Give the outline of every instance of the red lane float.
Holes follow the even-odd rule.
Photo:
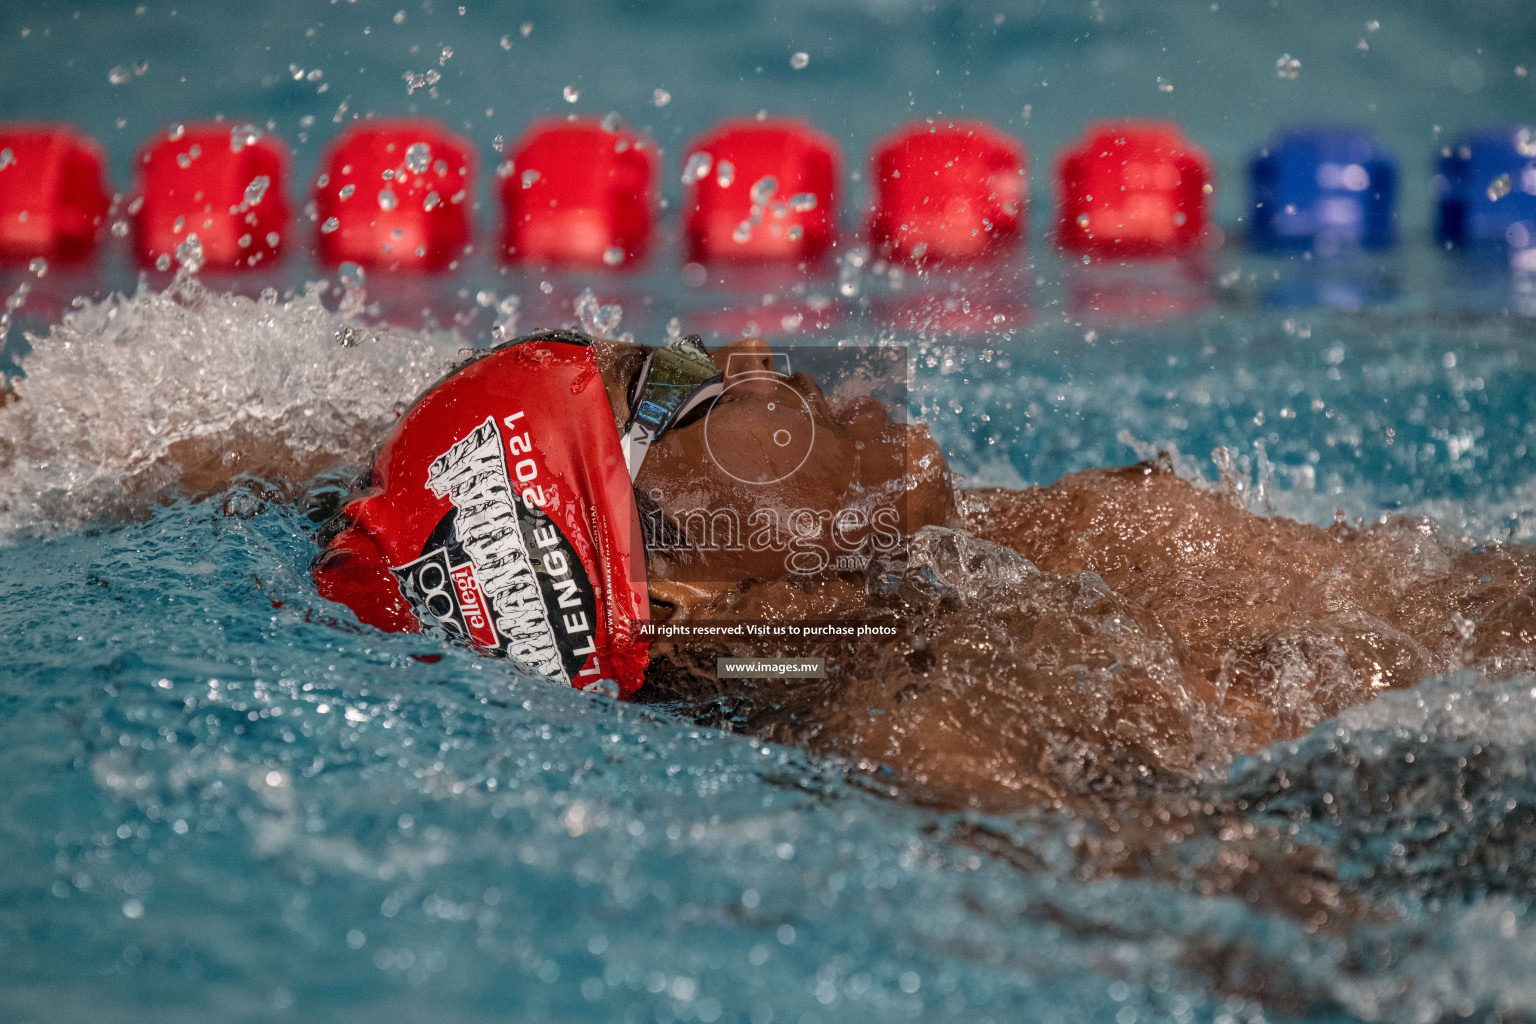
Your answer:
[[[177,248],[195,236],[200,248],[202,267],[215,270],[252,269],[279,257],[292,215],[286,197],[289,155],[286,145],[249,125],[207,124],[173,127],[166,135],[147,142],[138,153],[138,192],[129,207],[135,222],[135,256],[141,267],[169,270],[177,263]]]
[[[505,216],[502,244],[505,258],[519,262],[618,267],[642,260],[648,250],[653,224],[658,164],[654,142],[627,128],[609,128],[596,119],[545,120],[530,127],[519,142],[502,176],[501,195]]]
[[[368,269],[437,271],[450,268],[465,252],[471,237],[470,210],[474,176],[473,149],[467,142],[429,120],[375,120],[349,129],[333,142],[323,159],[315,187],[318,256],[330,265],[351,261]]]
[[[923,123],[907,126],[877,143],[871,161],[876,198],[868,236],[877,255],[912,264],[983,258],[1017,245],[1027,214],[1027,157],[1022,144],[982,122],[964,121],[939,126]]]
[[[1081,145],[1063,155],[1058,171],[1060,216],[1058,244],[1067,251],[1108,255],[1143,256],[1176,254],[1201,247],[1206,243],[1207,203],[1213,177],[1207,155],[1184,139],[1176,125],[1169,122],[1148,121],[1101,124],[1090,127]]]
[[[41,257],[67,260],[88,258],[94,252],[98,231],[109,209],[109,200],[102,184],[105,155],[94,141],[66,125],[20,123],[0,126],[0,260],[13,261]]]
[[[684,169],[686,250],[689,261],[764,262],[810,261],[822,255],[833,243],[836,218],[835,199],[840,159],[836,143],[803,121],[788,119],[727,121],[689,145]]]

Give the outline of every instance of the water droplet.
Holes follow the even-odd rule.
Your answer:
[[[562,92],[563,97],[566,102],[574,104],[579,100],[580,94],[579,89],[574,86],[565,86]]]
[[[523,37],[527,37],[530,36],[534,28],[533,22],[524,22],[520,27],[520,32]]]
[[[681,180],[684,185],[691,185],[700,180],[708,173],[712,165],[712,156],[706,152],[698,152],[689,156],[686,162]]]
[[[403,24],[406,20],[406,12],[403,10],[398,10],[393,17],[393,23],[398,25]]]
[[[259,175],[250,182],[245,191],[245,203],[249,206],[259,205],[271,184],[270,176]]]
[[[1076,224],[1080,229],[1087,230],[1091,222],[1089,215],[1086,213],[1082,213],[1076,219]]]
[[[413,173],[420,174],[425,173],[431,162],[431,148],[426,142],[417,142],[408,147],[405,154],[405,164]]]
[[[510,35],[503,35],[500,40],[500,45],[503,50],[510,51],[513,45],[513,41]]]
[[[448,60],[452,58],[454,52],[452,48],[448,46],[442,46],[439,57],[439,66],[445,66]]]
[[[1490,201],[1497,201],[1510,193],[1512,189],[1512,180],[1510,174],[1504,173],[1494,178],[1487,187],[1486,193]]]
[[[265,241],[270,248],[276,249],[281,241],[281,235],[277,232],[273,231],[268,233],[265,237]]]
[[[717,184],[722,188],[727,188],[733,183],[735,171],[733,163],[725,160],[720,160],[716,168],[716,176]]]
[[[1286,52],[1279,57],[1276,63],[1277,74],[1279,78],[1286,80],[1294,80],[1298,78],[1301,67],[1301,63],[1299,59],[1293,57]]]
[[[603,261],[607,266],[614,267],[618,266],[623,263],[625,256],[623,248],[619,246],[612,246],[605,250],[603,257]]]
[[[131,73],[126,67],[120,66],[115,66],[109,71],[108,78],[111,85],[121,85],[127,83],[131,77]]]
[[[504,150],[506,143],[505,136],[498,134],[493,137],[492,144],[495,152],[500,153]]]
[[[667,90],[660,88],[656,88],[653,91],[652,103],[658,108],[666,107],[671,101],[671,95]]]
[[[122,238],[127,236],[130,229],[127,221],[119,219],[113,222],[111,226],[110,231],[113,237]]]
[[[28,269],[39,278],[45,276],[48,270],[48,262],[42,257],[32,258],[28,265]]]
[[[231,152],[239,153],[245,146],[255,144],[261,137],[261,130],[254,125],[248,124],[243,124],[232,128],[231,133]]]
[[[185,136],[185,125],[178,122],[168,126],[166,134],[168,140],[173,141],[178,141]]]
[[[355,185],[349,183],[341,188],[338,193],[340,199],[345,200],[349,199],[354,195],[356,190]]]
[[[777,188],[777,180],[775,176],[767,175],[756,181],[750,189],[750,196],[753,203],[759,206],[766,205],[775,193]],[[729,183],[722,181],[722,187]]]
[[[1515,137],[1515,146],[1520,155],[1527,157],[1536,157],[1536,128],[1523,127],[1517,130]]]
[[[339,220],[335,217],[331,217],[322,223],[320,230],[322,234],[329,234],[334,232],[340,228]]]
[[[195,234],[189,234],[185,240],[176,247],[175,253],[177,261],[186,273],[195,275],[201,270],[204,262],[203,250],[200,242]]]
[[[611,337],[620,324],[622,316],[622,307],[617,304],[600,304],[592,288],[586,288],[575,301],[575,311],[578,318],[589,333],[599,337]]]
[[[497,304],[498,318],[492,329],[493,336],[499,340],[509,340],[516,336],[520,297],[513,295],[508,295]]]
[[[809,63],[809,55],[805,52],[801,51],[793,54],[790,59],[791,67],[797,70],[805,68]]]
[[[541,175],[537,170],[530,169],[524,171],[521,177],[522,188],[527,189],[540,179]]]
[[[13,151],[9,148],[0,149],[0,171],[16,163]]]
[[[789,208],[795,212],[808,212],[814,210],[817,205],[817,199],[814,193],[800,193],[792,196],[789,201]]]
[[[434,209],[442,203],[438,192],[432,191],[424,198],[423,205],[424,210],[429,211]]]
[[[1169,82],[1159,76],[1157,79],[1157,87],[1160,92],[1167,93],[1171,93],[1174,88],[1171,82]]]
[[[803,237],[804,231],[803,226],[797,224],[791,226],[787,232],[788,238],[793,241],[798,241]]]
[[[340,265],[338,272],[344,293],[338,307],[338,312],[345,318],[352,318],[362,313],[366,302],[365,280],[366,276],[363,268],[355,263],[347,262]]]
[[[253,236],[249,233],[245,233],[237,239],[237,246],[242,249],[249,248],[253,241]]]
[[[398,199],[395,193],[389,188],[384,188],[378,194],[377,200],[380,208],[385,211],[392,211],[398,204]]]
[[[617,700],[621,691],[618,683],[611,679],[599,679],[583,687],[585,692]]]
[[[600,124],[603,130],[610,133],[616,133],[622,125],[622,120],[619,114],[615,112],[610,112],[602,117]]]
[[[751,239],[753,226],[750,220],[744,220],[732,231],[732,240],[739,243],[745,243]]]

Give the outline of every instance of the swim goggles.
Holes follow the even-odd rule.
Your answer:
[[[685,425],[701,416],[724,390],[724,375],[709,356],[698,334],[649,351],[629,394],[631,410],[621,437],[621,449],[632,481],[636,478],[651,444],[665,432]]]

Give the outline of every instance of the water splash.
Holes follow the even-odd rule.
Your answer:
[[[230,146],[231,152],[240,153],[246,146],[255,144],[262,136],[262,131],[257,126],[250,124],[243,124],[235,127],[231,130],[231,141]]]
[[[204,253],[201,243],[196,234],[189,234],[185,240],[177,245],[175,251],[176,260],[183,274],[190,276],[198,274],[204,265]]]
[[[713,162],[711,154],[704,152],[696,152],[687,158],[681,178],[682,184],[689,186],[701,180],[709,173]]]
[[[261,203],[271,185],[271,178],[266,175],[258,175],[248,185],[244,194],[244,201],[247,206],[255,206]]]
[[[301,295],[280,301],[273,291],[257,299],[211,292],[196,281],[179,276],[162,292],[142,287],[135,295],[79,302],[45,335],[29,337],[33,351],[20,360],[24,375],[13,383],[18,399],[0,408],[0,531],[55,529],[118,517],[161,494],[176,478],[166,454],[180,442],[217,444],[226,437],[281,448],[300,461],[328,452],[343,461],[361,462],[403,405],[446,371],[464,343],[457,335],[373,328],[351,348],[336,344],[336,330],[347,323],[322,305],[323,284],[310,285]]]
[[[587,288],[582,291],[575,301],[575,312],[584,330],[598,337],[612,338],[617,330],[622,318],[623,310],[619,304],[600,304],[593,289]]]
[[[429,144],[422,142],[417,142],[408,147],[405,154],[405,163],[409,170],[416,174],[424,174],[431,164],[431,150]]]
[[[338,274],[343,291],[337,313],[345,320],[355,319],[365,312],[367,301],[367,295],[365,285],[366,273],[363,267],[355,263],[342,263],[338,270]]]

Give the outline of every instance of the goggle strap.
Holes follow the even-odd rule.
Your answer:
[[[652,382],[651,377],[657,356],[663,350],[657,349],[648,354],[631,390],[631,411],[621,437],[621,448],[632,482],[637,475],[652,442],[703,405],[716,399],[724,390],[723,375],[717,371],[710,378],[701,376],[681,404],[672,405],[680,384]],[[706,355],[698,336],[691,336],[679,345],[695,349],[700,357]],[[664,400],[654,391],[659,388],[675,396]],[[639,415],[643,407],[649,410],[645,419]],[[664,411],[666,416],[659,419],[653,414]]]

